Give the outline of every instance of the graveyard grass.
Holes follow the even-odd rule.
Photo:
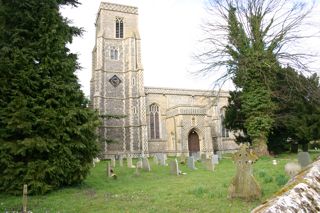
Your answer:
[[[141,171],[139,176],[135,176],[135,169],[130,169],[126,167],[126,161],[124,161],[124,167],[119,167],[118,161],[115,172],[119,177],[115,180],[106,176],[106,161],[99,162],[96,167],[91,169],[91,173],[83,184],[77,186],[65,188],[48,194],[43,196],[28,196],[28,210],[35,212],[75,212],[79,213],[84,212],[153,212],[248,212],[255,207],[270,197],[280,189],[286,182],[290,178],[284,174],[284,165],[288,162],[296,159],[296,155],[281,155],[275,158],[267,157],[259,159],[254,165],[254,174],[262,189],[262,199],[248,202],[237,199],[231,200],[227,199],[228,191],[228,187],[235,173],[235,166],[231,160],[231,155],[226,154],[220,162],[215,168],[214,172],[205,170],[205,166],[196,161],[197,170],[189,170],[186,165],[179,164],[180,170],[188,174],[178,176],[170,175],[170,168],[154,164],[153,159],[149,159],[151,166],[151,172],[147,172]],[[10,196],[0,193],[0,212],[9,212],[22,210],[22,197]],[[311,153],[313,161],[320,153]],[[277,166],[272,165],[272,159],[279,161]],[[169,157],[168,162],[174,159]]]

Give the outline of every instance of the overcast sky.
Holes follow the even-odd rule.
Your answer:
[[[142,61],[144,69],[144,80],[145,86],[167,87],[180,88],[205,89],[212,89],[213,85],[214,77],[196,78],[189,73],[196,70],[195,62],[192,58],[192,55],[199,44],[199,40],[202,34],[201,27],[205,18],[204,0],[108,0],[107,2],[136,6],[139,8],[139,28],[142,41]],[[62,14],[72,20],[75,26],[82,27],[85,31],[81,38],[75,38],[71,47],[71,51],[79,54],[79,61],[83,69],[77,72],[84,93],[89,96],[90,87],[89,84],[91,77],[91,54],[95,41],[95,29],[94,25],[96,17],[101,0],[79,0],[83,4],[76,8],[66,7],[62,9]],[[320,41],[317,45],[309,43],[307,46],[312,46],[320,49]],[[320,19],[319,13],[320,9],[318,4],[316,19]]]

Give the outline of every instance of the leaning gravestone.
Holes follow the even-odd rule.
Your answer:
[[[188,159],[188,163],[187,163],[189,168],[193,170],[195,170],[196,169],[195,164],[195,160],[193,156],[190,156]]]
[[[299,152],[298,155],[298,161],[302,168],[306,167],[308,165],[312,162],[310,156],[311,155],[307,152]]]
[[[142,168],[146,171],[150,172],[151,170],[148,158],[144,157],[143,159],[142,157]]]
[[[211,159],[213,164],[219,164],[219,156],[214,154]]]
[[[240,150],[233,155],[233,159],[235,163],[237,168],[236,175],[233,179],[229,187],[229,198],[242,198],[248,200],[257,199],[261,197],[261,189],[259,185],[253,176],[252,165],[258,158],[252,151],[250,151],[247,145],[243,144],[240,148]]]
[[[205,164],[206,169],[210,171],[214,171],[214,169],[215,165],[213,163],[211,159],[206,159]]]
[[[131,157],[127,157],[127,167],[129,168],[133,168],[132,163],[132,158]]]
[[[292,177],[299,173],[301,170],[301,165],[299,163],[295,162],[288,162],[285,166],[285,172],[288,176]]]
[[[170,162],[170,173],[173,175],[179,175],[179,171],[178,162],[176,158],[175,160]]]

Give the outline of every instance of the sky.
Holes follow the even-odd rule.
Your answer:
[[[209,90],[213,88],[216,76],[196,77],[190,74],[199,68],[192,56],[197,48],[200,44],[199,40],[203,34],[201,27],[204,23],[206,19],[206,13],[204,5],[204,0],[108,0],[108,2],[139,7],[139,28],[142,45],[142,62],[144,69],[144,86],[195,89],[202,89]],[[79,81],[86,96],[89,96],[90,90],[91,69],[92,59],[91,53],[95,42],[95,28],[94,24],[101,0],[80,0],[81,5],[76,8],[69,7],[63,7],[61,11],[63,16],[65,16],[71,20],[75,26],[82,27],[85,31],[82,37],[74,38],[73,43],[69,46],[72,52],[78,53],[79,57],[78,61],[83,69],[76,71]],[[312,41],[303,46],[310,48],[315,47],[320,49],[320,42],[318,37],[317,45]],[[319,19],[320,8],[319,3],[316,9],[317,19]],[[232,89],[232,83],[227,83],[224,89]]]

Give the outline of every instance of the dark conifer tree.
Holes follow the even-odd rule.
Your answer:
[[[41,194],[57,188],[82,182],[88,174],[92,160],[98,154],[98,147],[96,141],[96,129],[99,124],[98,115],[87,107],[88,102],[80,88],[75,72],[79,67],[77,60],[77,55],[70,52],[66,45],[72,42],[72,37],[81,35],[81,29],[69,25],[69,21],[60,14],[59,7],[63,5],[78,6],[77,0],[28,0],[24,1],[10,0],[0,0],[0,191],[17,194],[21,193],[23,184],[28,184],[29,192],[35,194]]]

